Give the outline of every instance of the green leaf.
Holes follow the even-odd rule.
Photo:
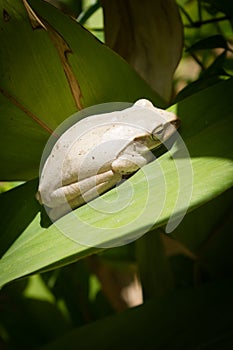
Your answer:
[[[82,12],[82,8],[83,4],[82,5],[82,0],[45,0],[65,13],[75,18]]]
[[[201,91],[202,90],[206,89],[211,86],[212,86],[221,82],[223,80],[217,75],[210,75],[209,77],[205,77],[204,79],[201,78],[189,84],[180,91],[175,98],[174,103],[181,101],[186,98]]]
[[[1,275],[0,280],[0,285],[36,271],[61,266],[115,244],[125,244],[133,238],[138,237],[151,228],[165,225],[174,210],[177,217],[185,211],[185,205],[192,189],[189,211],[193,210],[215,198],[232,186],[233,182],[233,170],[232,163],[233,151],[231,146],[232,140],[231,132],[233,124],[231,103],[233,86],[233,79],[229,79],[197,94],[177,104],[176,109],[182,121],[181,133],[190,153],[193,172],[193,181],[185,175],[190,175],[186,168],[189,164],[189,159],[183,158],[173,146],[172,154],[166,153],[157,160],[147,165],[119,187],[120,195],[115,213],[107,213],[103,211],[102,201],[106,199],[105,208],[114,208],[117,190],[113,189],[94,201],[63,217],[47,229],[42,229],[39,225],[40,219],[38,215],[8,250],[0,262]],[[133,199],[128,203],[128,186],[133,186]],[[14,206],[13,199],[7,208],[10,214]],[[177,172],[177,166],[182,170],[180,176]],[[166,188],[166,196],[164,197],[164,188]],[[124,209],[119,211],[122,204]],[[96,210],[93,205],[97,206]]]
[[[91,5],[79,15],[78,20],[80,24],[84,25],[87,20],[100,8],[100,4],[99,1],[97,1]]]
[[[104,349],[127,349],[131,343],[134,349],[157,349],[192,350],[197,349],[214,350],[222,349],[227,350],[233,347],[233,336],[232,327],[233,317],[232,310],[233,304],[232,299],[233,287],[232,280],[227,281],[223,281],[219,285],[213,284],[206,285],[200,288],[188,289],[169,294],[166,298],[161,298],[157,300],[151,300],[136,308],[131,309],[116,315],[102,319],[80,328],[76,329],[57,339],[53,342],[40,349],[43,350],[77,349],[77,345],[83,349],[99,348]]]
[[[24,348],[31,349],[35,348],[49,341],[54,340],[57,336],[57,334],[64,334],[70,328],[66,320],[56,305],[44,300],[39,300],[31,298],[20,298],[17,294],[17,297],[12,297],[6,294],[2,293],[0,297],[5,298],[4,309],[1,313],[1,323],[10,335],[11,347],[16,349],[22,343]],[[25,336],[25,328],[27,331],[27,336]]]
[[[233,243],[233,239],[232,234],[226,241],[221,233],[221,230],[224,226],[228,220],[229,211],[231,213],[233,188],[232,188],[215,198],[211,200],[203,206],[200,207],[186,215],[180,225],[171,233],[172,237],[179,241],[190,250],[194,252],[194,254],[199,254],[203,247],[209,239],[217,233],[216,237],[217,236],[219,240],[222,240],[222,245],[226,244],[228,249]],[[228,253],[226,249],[221,251],[219,257],[215,255],[215,260],[227,258]],[[226,267],[229,268],[229,265]]]
[[[29,181],[24,184],[6,192],[0,194],[0,220],[1,224],[0,241],[0,257],[5,252],[18,237],[24,231],[34,218],[40,209],[38,203],[35,198],[35,194],[38,186],[38,180]]]
[[[0,0],[0,9],[3,14],[0,19],[0,39],[1,43],[0,62],[0,75],[1,79],[0,92],[0,120],[1,126],[0,133],[1,163],[0,180],[27,180],[38,176],[38,171],[41,155],[46,142],[53,130],[63,121],[79,109],[85,107],[105,102],[118,101],[132,102],[143,96],[149,98],[157,105],[164,105],[163,101],[136,73],[125,61],[101,43],[92,35],[75,21],[44,1],[29,0],[37,17],[28,14],[21,1]]]
[[[188,52],[192,52],[196,50],[208,49],[221,48],[228,49],[227,41],[225,39],[222,35],[217,34],[200,40],[187,49]]]
[[[218,83],[229,78],[230,74],[226,72],[225,68],[227,61],[226,55],[226,51],[225,50],[222,54],[218,55],[212,64],[205,70],[201,73],[199,79],[189,84],[183,89],[179,92],[175,99],[175,103],[202,90]]]
[[[201,0],[201,2],[208,4],[211,6],[212,12],[213,10],[218,11],[220,11],[224,13],[230,17],[232,17],[233,13],[233,4],[231,1],[227,0]]]

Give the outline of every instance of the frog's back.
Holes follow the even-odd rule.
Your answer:
[[[136,105],[121,111],[89,116],[79,121],[64,132],[54,146],[44,166],[41,177],[40,186],[41,190],[47,190],[52,191],[62,186],[76,182],[96,174],[98,172],[109,170],[112,162],[125,147],[137,136],[142,135],[145,131],[150,132],[147,126],[152,126],[157,123],[158,114],[148,108],[140,108]]]

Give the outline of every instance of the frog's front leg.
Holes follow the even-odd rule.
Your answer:
[[[123,154],[119,155],[117,159],[113,161],[112,166],[112,170],[116,173],[123,175],[131,174],[135,172],[151,161],[155,158],[152,152],[148,151],[147,148],[144,152],[140,153],[136,151],[134,148],[126,150]]]

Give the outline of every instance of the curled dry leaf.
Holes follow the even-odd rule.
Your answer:
[[[152,1],[148,0],[142,1],[136,0],[112,1],[102,0],[105,17],[105,31],[106,43],[130,63],[136,70],[149,84],[152,88],[162,96],[165,100],[169,101],[172,93],[172,85],[173,75],[181,57],[183,42],[182,24],[177,5],[174,0],[162,0]]]

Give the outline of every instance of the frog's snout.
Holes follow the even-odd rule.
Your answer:
[[[179,128],[181,124],[181,120],[178,118],[170,122],[177,130]]]
[[[178,118],[175,119],[171,121],[170,121],[164,125],[164,130],[163,137],[162,141],[166,141],[166,140],[170,139],[170,138],[179,127],[181,123],[181,120]]]

